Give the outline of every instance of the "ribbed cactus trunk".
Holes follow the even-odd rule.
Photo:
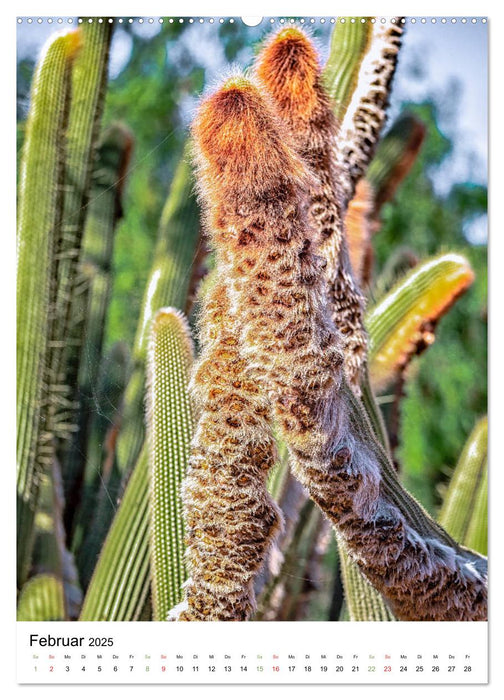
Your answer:
[[[182,600],[183,594],[182,586],[186,579],[184,555],[184,527],[180,489],[187,467],[194,424],[193,411],[187,389],[193,357],[192,341],[185,317],[177,309],[165,308],[157,312],[153,319],[149,342],[147,366],[147,434],[149,447],[150,477],[150,549],[153,616],[155,620],[166,620],[170,610]]]
[[[99,24],[96,20],[91,24],[83,21],[81,28],[83,45],[72,70],[72,93],[66,141],[66,162],[64,207],[61,244],[58,269],[58,291],[57,296],[58,314],[55,320],[54,337],[68,339],[72,324],[71,309],[76,286],[78,266],[89,199],[92,172],[97,148],[106,87],[108,58],[113,26],[106,21]],[[75,354],[74,348],[69,348],[68,343],[55,349],[53,361],[55,369],[65,380],[68,370],[62,368],[64,354]]]
[[[439,521],[454,538],[468,547],[483,554],[487,553],[488,473],[488,417],[483,417],[477,423],[473,429],[465,445],[449,484],[439,516]]]
[[[52,316],[54,312],[54,291],[57,283],[54,259],[62,233],[64,166],[64,136],[69,110],[71,64],[79,45],[79,32],[73,32],[55,40],[47,49],[37,68],[33,83],[31,102],[21,168],[17,241],[17,451],[18,583],[22,584],[27,576],[33,532],[33,520],[37,504],[39,482],[50,454],[47,418],[46,385],[51,381],[48,371],[48,357]]]
[[[382,597],[362,575],[359,568],[349,555],[342,540],[338,540],[338,546],[340,554],[341,570],[348,613],[350,621],[391,621],[395,619]]]
[[[70,336],[71,302],[77,279],[77,269],[95,147],[103,104],[111,26],[107,23],[83,23],[79,31],[56,39],[48,49],[35,77],[22,170],[18,238],[18,358],[18,413],[19,479],[18,484],[19,548],[18,577],[21,584],[26,576],[32,542],[33,511],[36,507],[38,474],[48,468],[54,456],[56,439],[67,439],[74,428],[75,416],[68,384],[68,359],[74,352]]]
[[[149,443],[145,443],[131,476],[106,539],[86,594],[80,620],[132,620],[141,618],[151,585],[155,619],[165,619],[169,608],[180,600],[182,582],[185,578],[183,523],[180,517],[180,503],[179,484],[185,472],[192,433],[192,411],[187,389],[188,371],[192,356],[192,347],[187,325],[179,311],[162,309],[155,317],[150,344],[149,397],[148,425]]]
[[[149,554],[148,550],[149,532],[149,508],[148,453],[144,447],[124,494],[119,508],[110,529],[85,597],[79,620],[97,621],[104,620],[116,621],[137,619],[141,614],[149,588]]]

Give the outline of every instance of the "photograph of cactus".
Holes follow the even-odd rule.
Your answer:
[[[475,91],[486,89],[487,22],[403,17],[267,18],[252,28],[238,18],[71,18],[18,19],[17,104],[17,619],[28,621],[285,621],[474,621],[487,619],[487,269],[486,96],[472,112]]]

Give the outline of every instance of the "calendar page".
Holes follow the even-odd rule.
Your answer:
[[[188,15],[17,16],[17,351],[16,638],[18,684],[248,684],[277,685],[484,684],[488,683],[487,460],[487,18],[482,16]]]

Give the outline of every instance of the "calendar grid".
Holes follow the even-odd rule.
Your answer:
[[[339,623],[337,630],[329,623],[260,623],[234,624],[231,631],[226,623],[193,623],[189,625],[171,625],[139,622],[132,623],[18,623],[18,682],[24,684],[92,683],[172,684],[181,683],[338,684],[342,683],[383,684],[454,683],[479,684],[487,682],[487,623]]]

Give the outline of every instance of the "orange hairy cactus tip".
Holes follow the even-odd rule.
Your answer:
[[[250,184],[265,189],[281,179],[288,180],[302,179],[305,167],[289,148],[283,126],[272,110],[267,99],[262,96],[254,83],[240,75],[227,80],[219,90],[204,100],[193,124],[192,130],[200,163],[203,167],[203,176],[211,179],[221,176],[223,185],[242,187],[244,177]]]
[[[259,79],[267,88],[270,92],[282,111],[287,110],[292,110],[299,116],[303,116],[308,119],[317,106],[318,98],[317,92],[320,75],[320,69],[317,52],[308,36],[301,29],[287,28],[280,31],[267,41],[257,59],[256,72]]]

